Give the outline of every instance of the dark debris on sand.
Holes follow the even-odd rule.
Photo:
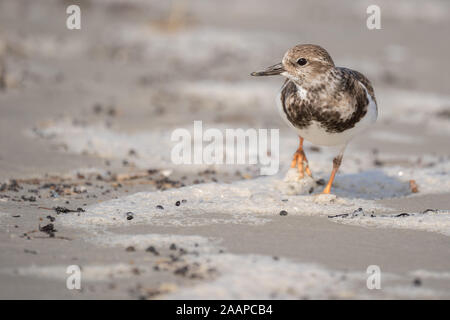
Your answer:
[[[53,223],[50,223],[42,227],[39,224],[39,231],[40,231],[49,235],[50,238],[54,238],[57,231],[54,227]]]
[[[157,249],[153,246],[149,246],[146,250],[146,252],[148,252],[152,253],[157,256],[161,254],[156,250]]]
[[[373,212],[370,214],[366,214],[362,208],[359,208],[352,213],[347,213],[328,216],[328,218],[354,218],[360,216],[375,218],[378,216],[373,213]],[[387,214],[379,215],[379,217],[400,218],[402,218],[412,216],[417,216],[421,214],[439,213],[439,210],[435,209],[427,209],[419,213],[411,213],[403,212],[395,214]]]
[[[24,188],[20,186],[17,181],[13,179],[8,182],[4,183],[0,185],[0,192],[11,191],[15,192],[19,192],[19,191]]]
[[[80,208],[80,207],[75,210],[69,209],[65,207],[59,206],[52,208],[57,214],[66,213],[84,212],[86,211],[82,208]],[[49,209],[47,208],[45,208],[41,207],[41,208],[45,209]]]

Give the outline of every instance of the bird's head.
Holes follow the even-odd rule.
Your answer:
[[[302,45],[298,45],[288,50],[283,57],[282,62],[269,67],[263,71],[250,73],[254,76],[282,75],[300,85],[304,85],[306,83],[312,83],[316,81],[320,81],[321,76],[325,75],[330,70],[334,68],[334,62],[326,50],[317,45],[304,44]]]

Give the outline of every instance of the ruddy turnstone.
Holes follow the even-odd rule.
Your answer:
[[[276,100],[283,119],[299,134],[299,146],[293,157],[291,167],[298,167],[299,177],[303,178],[305,173],[312,176],[303,147],[304,139],[318,145],[339,147],[339,153],[333,158],[333,169],[328,182],[323,191],[326,194],[330,193],[331,187],[336,174],[342,161],[344,151],[349,141],[376,121],[378,112],[376,100],[373,88],[369,80],[362,73],[350,69],[336,66],[327,51],[318,45],[306,44],[295,46],[287,51],[280,63],[269,67],[263,71],[250,73],[254,76],[281,75],[287,77]]]

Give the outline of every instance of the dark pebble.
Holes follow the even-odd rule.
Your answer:
[[[63,207],[58,206],[53,208],[57,214],[64,213],[81,212],[85,212],[85,210],[81,208],[77,208],[76,210],[73,210]]]
[[[36,202],[36,197],[32,196],[28,197],[27,198],[24,194],[21,198],[23,201]]]
[[[176,206],[180,206],[181,202],[179,201],[178,200],[175,204]]]
[[[126,215],[127,220],[132,220],[134,217],[133,213],[131,212],[127,212]]]
[[[165,208],[161,205],[157,205],[156,208],[162,210]]]
[[[413,282],[413,285],[416,286],[421,286],[422,282],[420,278],[415,278]]]
[[[284,210],[280,211],[279,215],[280,213],[280,216],[284,216],[288,215],[288,212]]]
[[[155,255],[159,255],[159,252],[154,248],[156,247],[150,246],[146,249],[146,252],[150,252],[154,254]]]
[[[127,253],[128,252],[132,252],[136,251],[134,247],[132,246],[130,246],[126,248]]]
[[[41,227],[39,225],[39,231],[46,233],[52,238],[55,236],[55,232],[57,232],[57,231],[52,223],[51,223]]]
[[[170,250],[176,250],[177,248],[175,244],[173,242],[170,246]]]

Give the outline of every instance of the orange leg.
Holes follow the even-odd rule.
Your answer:
[[[329,194],[331,190],[332,185],[336,174],[342,161],[342,154],[339,155],[333,159],[333,170],[332,170],[330,178],[327,184],[322,193],[325,194]]]
[[[293,159],[291,163],[291,168],[293,168],[297,167],[299,172],[300,178],[304,178],[304,172],[306,172],[312,178],[312,174],[309,168],[308,161],[304,152],[303,147],[303,143],[304,139],[301,137],[299,137],[299,146],[297,150],[294,154]]]

